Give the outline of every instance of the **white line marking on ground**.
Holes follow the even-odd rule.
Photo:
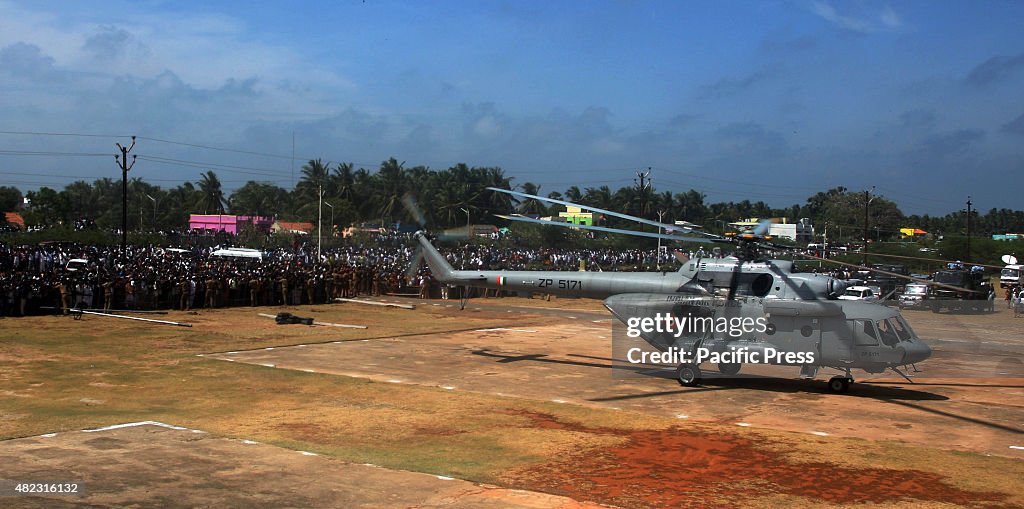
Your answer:
[[[742,427],[750,427],[751,425],[751,424],[743,422],[739,422],[735,424]]]
[[[818,436],[829,436],[829,433],[818,431],[812,431],[811,433]]]
[[[312,452],[304,451],[297,451],[303,455],[308,456],[318,456],[318,454]]]
[[[567,403],[567,401],[560,399],[552,399],[551,401],[553,402],[562,404]]]
[[[296,346],[300,347],[305,347],[308,345],[302,344],[300,344]]]
[[[391,380],[387,380],[388,383],[403,383],[403,381],[402,380],[392,379]]]
[[[273,350],[276,348],[272,347],[266,347],[265,350]]]
[[[276,367],[274,364],[270,364],[268,363],[266,364],[260,364],[261,366],[273,368]]]
[[[493,328],[491,329],[480,329],[475,332],[484,332],[501,331],[520,332],[531,333],[535,333],[538,331],[534,330],[513,329],[507,328]]]
[[[436,478],[440,480],[450,481],[455,479],[452,477],[437,475]]]
[[[302,371],[309,373],[316,373],[316,371],[309,369],[302,369]]]
[[[141,421],[136,422],[113,425],[105,427],[92,429],[84,429],[83,432],[96,432],[133,427],[148,425],[152,425],[177,430],[186,430],[187,428],[171,425],[155,421]]]
[[[577,317],[575,316],[568,316],[567,318],[573,319],[577,319]]]
[[[258,444],[260,443],[255,441],[244,439],[240,441],[244,444],[251,445]]]
[[[192,429],[191,432],[197,434],[202,434],[207,432],[200,430],[196,429]]]
[[[48,434],[39,435],[39,437],[48,438],[54,437],[57,436],[57,433],[46,433]]]
[[[226,353],[229,355],[237,354],[240,352],[236,351],[231,351]]]
[[[689,416],[685,414],[678,414],[677,413],[676,418],[681,419],[688,419]]]
[[[235,362],[235,359],[228,358],[224,358],[221,360],[223,360],[231,362]]]
[[[449,390],[453,390],[456,388],[453,386],[441,386],[442,389]]]
[[[1023,450],[1024,450],[1024,446],[1009,446],[1010,449]]]
[[[341,344],[344,342],[338,341],[335,341],[331,343],[335,344]]]
[[[439,306],[441,305],[437,303],[433,303],[432,306]]]

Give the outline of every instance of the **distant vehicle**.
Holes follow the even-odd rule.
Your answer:
[[[1020,285],[1022,270],[1023,265],[1007,265],[1001,270],[1000,279],[1000,287],[1005,288]]]
[[[842,295],[837,298],[841,300],[856,300],[870,302],[878,301],[879,296],[871,287],[863,286],[854,286],[846,288]]]
[[[917,279],[921,279],[926,280],[931,279],[931,275],[929,274],[913,273],[909,276]]]
[[[218,249],[211,253],[212,256],[225,258],[248,259],[252,259],[257,260],[262,259],[264,255],[262,251],[254,249],[240,248],[224,248],[222,249]]]
[[[888,292],[883,292],[882,288],[878,286],[874,285],[868,285],[868,286],[876,296],[881,300],[884,296],[888,295]]]
[[[993,304],[990,300],[990,294],[993,290],[991,285],[985,276],[982,267],[977,266],[968,268],[959,262],[947,264],[947,269],[935,272],[932,277],[933,281],[948,286],[940,286],[933,289],[927,296],[932,311],[938,313],[944,308],[954,311],[984,311],[992,308]]]
[[[77,258],[68,261],[65,268],[68,271],[72,272],[80,270],[84,270],[88,268],[89,261],[85,259]]]
[[[902,309],[909,308],[926,307],[925,299],[928,293],[928,285],[915,283],[911,283],[906,285],[899,297],[899,307]]]

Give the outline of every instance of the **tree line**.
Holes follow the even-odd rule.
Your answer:
[[[556,215],[565,208],[530,199],[519,200],[487,189],[493,187],[564,200],[650,219],[662,218],[667,224],[680,219],[702,225],[709,231],[719,233],[727,229],[727,223],[746,218],[785,217],[792,222],[809,217],[820,235],[827,228],[829,240],[858,241],[862,236],[866,198],[869,226],[868,237],[877,240],[895,240],[901,227],[916,227],[938,235],[963,235],[968,227],[965,209],[940,216],[904,215],[894,200],[838,187],[812,195],[804,203],[776,209],[761,201],[707,203],[706,194],[694,189],[683,192],[659,191],[653,186],[625,186],[614,190],[608,186],[570,187],[561,191],[548,191],[529,181],[515,186],[501,168],[457,165],[439,171],[423,166],[408,167],[391,157],[373,171],[344,162],[333,166],[318,159],[310,160],[301,168],[301,177],[291,190],[274,183],[252,180],[227,195],[215,171],[204,171],[198,180],[165,189],[135,177],[128,182],[128,230],[185,230],[190,213],[276,216],[283,220],[316,222],[322,193],[324,225],[331,222],[340,228],[359,223],[413,223],[415,219],[402,204],[403,195],[414,194],[430,228],[441,229],[472,223],[503,224],[494,214]],[[104,229],[121,227],[121,181],[105,178],[91,182],[75,181],[60,190],[44,187],[23,194],[16,187],[0,186],[0,211],[21,211],[27,223],[35,225],[70,225],[83,220]],[[1024,231],[1024,210],[992,209],[985,213],[971,212],[972,236]],[[605,224],[636,229],[637,225],[614,218],[606,218]]]

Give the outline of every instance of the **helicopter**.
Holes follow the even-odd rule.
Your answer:
[[[424,259],[432,274],[442,284],[603,299],[605,307],[629,329],[626,336],[638,337],[659,352],[661,363],[676,364],[675,375],[681,386],[697,386],[702,382],[701,362],[716,362],[719,372],[728,376],[737,375],[744,364],[771,364],[801,367],[801,378],[814,379],[820,367],[835,368],[844,374],[831,377],[827,385],[832,392],[846,393],[853,382],[853,368],[880,374],[888,369],[913,382],[900,368],[917,364],[931,356],[931,349],[914,332],[898,311],[873,303],[834,300],[846,283],[824,275],[795,273],[791,262],[760,259],[757,244],[770,240],[764,234],[766,226],[762,225],[730,238],[663,235],[670,239],[699,242],[736,243],[741,256],[731,259],[687,260],[677,272],[602,272],[455,270],[423,231],[414,234],[420,249],[412,269]],[[619,233],[635,232],[599,227],[590,228]],[[608,211],[602,211],[648,223],[652,222]],[[494,189],[502,192],[524,195],[513,191]],[[662,235],[640,232],[647,236]]]

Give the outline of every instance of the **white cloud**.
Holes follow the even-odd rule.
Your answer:
[[[899,16],[887,5],[883,9],[880,18],[883,25],[892,29],[900,28],[902,26],[902,22]]]
[[[877,14],[861,9],[857,13],[841,12],[827,1],[816,1],[811,4],[811,10],[817,15],[823,19],[844,30],[860,33],[897,30],[903,27],[903,23],[900,17],[890,6],[886,5]],[[840,4],[844,9],[848,10],[857,8],[859,4],[845,3]]]

